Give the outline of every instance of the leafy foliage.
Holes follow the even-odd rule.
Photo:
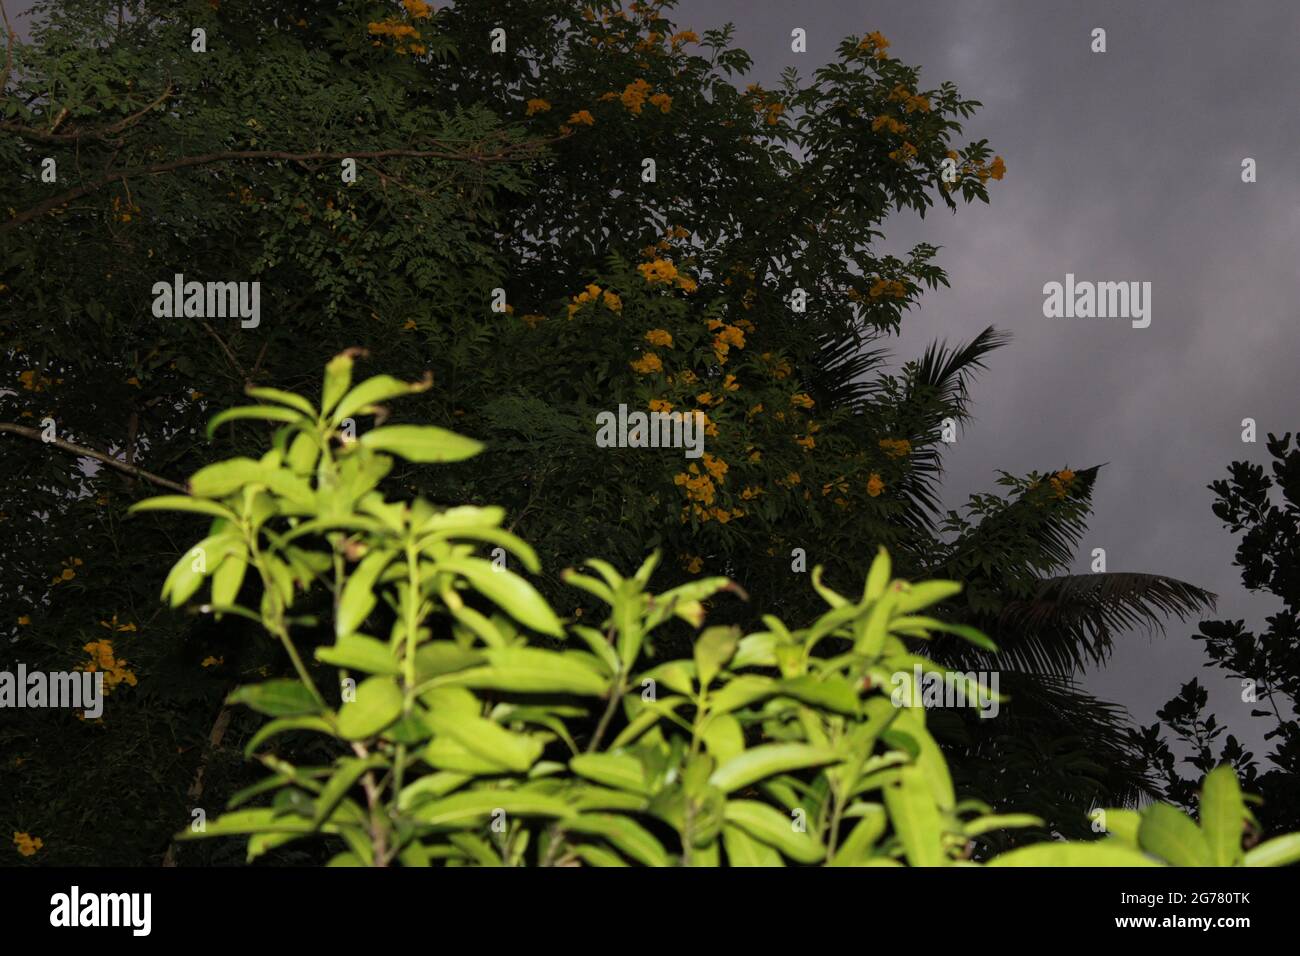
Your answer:
[[[813,571],[812,585],[828,607],[810,627],[793,630],[769,614],[761,631],[703,625],[709,603],[739,588],[723,577],[703,578],[658,594],[649,590],[657,553],[627,577],[599,558],[563,576],[606,606],[599,626],[561,621],[527,579],[507,567],[504,554],[533,574],[540,568],[531,546],[501,528],[501,508],[390,501],[376,488],[398,456],[417,463],[459,461],[478,452],[478,443],[433,426],[377,426],[352,440],[338,428],[347,413],[377,414],[379,401],[421,390],[381,374],[353,386],[351,352],[329,363],[319,411],[294,394],[264,395],[275,402],[222,413],[213,422],[259,417],[279,423],[270,452],[204,466],[190,480],[191,495],[149,499],[135,510],[173,509],[214,515],[206,538],[170,572],[162,595],[178,606],[210,586],[207,614],[256,616],[292,659],[299,678],[243,686],[230,698],[272,718],[247,744],[270,776],[232,798],[230,812],[180,837],[248,836],[248,858],[309,835],[331,836],[340,846],[332,865],[570,865],[615,866],[947,865],[970,859],[982,834],[1042,823],[1032,815],[993,815],[979,800],[960,800],[922,707],[900,706],[881,690],[915,669],[965,680],[912,651],[912,643],[946,630],[993,651],[983,634],[925,616],[925,610],[961,589],[955,582],[892,580],[890,557],[882,548],[857,599],[834,592]],[[1201,826],[1164,804],[1140,815],[1113,810],[1115,837],[1092,845],[1051,841],[995,857],[993,865],[1267,865],[1300,860],[1300,835],[1283,837],[1243,854],[1240,839],[1249,814],[1229,767],[1207,776]],[[283,734],[326,736],[337,754],[329,764],[305,766],[275,752]],[[655,661],[656,639],[678,620],[695,632],[691,658]],[[334,642],[315,646],[315,659],[337,669],[342,701],[314,675],[298,644],[323,632]],[[321,587],[333,612],[319,619],[301,605]],[[475,555],[491,544],[494,562]]]

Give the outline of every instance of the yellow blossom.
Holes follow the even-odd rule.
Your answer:
[[[905,439],[891,439],[887,438],[880,440],[878,444],[886,453],[891,458],[899,458],[906,457],[911,451],[911,445],[909,440]]]
[[[678,277],[677,269],[671,261],[664,259],[657,259],[651,262],[639,264],[636,269],[641,273],[648,284],[663,283],[669,283]]]
[[[638,79],[626,86],[620,98],[625,108],[634,114],[639,115],[651,88],[649,83],[642,79]]]
[[[219,658],[212,656],[208,656],[201,662],[201,666],[205,668],[213,666],[219,666],[224,664],[224,658]]]
[[[651,399],[648,405],[649,409],[653,412],[669,413],[674,409],[674,404],[663,399]]]
[[[867,492],[872,497],[877,497],[882,493],[885,487],[884,483],[880,476],[874,472],[870,474],[867,484]]]
[[[623,303],[620,297],[612,291],[607,290],[603,292],[602,300],[606,308],[617,313],[621,312]]]
[[[805,393],[796,393],[791,398],[791,405],[797,407],[808,409],[814,407],[815,403],[813,399]]]
[[[652,352],[647,352],[638,360],[630,363],[632,369],[640,374],[648,374],[661,372],[663,368],[662,362],[658,355]]]
[[[568,123],[575,125],[580,125],[593,126],[595,121],[591,113],[586,110],[581,110],[572,114],[569,118]]]
[[[672,348],[673,346],[673,337],[667,330],[661,329],[654,329],[646,332],[645,339],[649,344],[654,346]]]
[[[43,847],[43,841],[39,838],[33,838],[27,832],[13,831],[13,841],[20,855],[27,857],[31,857]]]
[[[670,112],[672,103],[672,98],[669,94],[660,92],[649,97],[649,102],[653,105],[658,107],[662,113],[666,113]]]
[[[531,328],[536,328],[539,324],[545,320],[545,316],[538,314],[526,314],[520,317],[522,321]]]
[[[20,615],[17,620],[18,625],[22,626],[26,626],[30,625],[30,617],[27,615]]]
[[[995,156],[994,160],[988,168],[988,172],[991,177],[996,180],[1001,180],[1005,174],[1006,168],[1004,160],[999,156]]]
[[[532,116],[538,113],[546,112],[551,109],[550,103],[544,99],[538,98],[528,99],[526,106],[526,116]]]

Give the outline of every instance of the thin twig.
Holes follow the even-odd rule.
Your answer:
[[[46,441],[40,430],[8,422],[0,422],[0,433],[10,433],[53,446],[81,457],[91,458],[129,475],[184,494],[188,494],[188,490],[185,486],[86,446],[56,438]]]

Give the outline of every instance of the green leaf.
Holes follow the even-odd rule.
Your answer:
[[[940,602],[961,592],[963,587],[958,581],[932,580],[913,584],[901,592],[895,608],[896,613],[905,615]]]
[[[401,669],[389,645],[373,638],[358,634],[351,634],[337,639],[333,647],[318,647],[315,651],[316,658],[325,663],[342,668],[362,671],[371,674],[397,675]]]
[[[887,828],[888,816],[884,807],[878,804],[868,804],[863,807],[861,818],[840,847],[828,865],[835,867],[860,866],[870,857],[875,845]]]
[[[264,483],[264,465],[247,457],[236,457],[204,467],[193,475],[187,486],[192,495],[208,498],[222,498],[249,484]]]
[[[203,514],[223,519],[233,523],[238,520],[234,512],[217,503],[205,499],[179,495],[166,495],[151,498],[135,503],[128,509],[130,514],[148,511],[179,511]]]
[[[1273,867],[1288,866],[1300,861],[1300,833],[1291,833],[1271,839],[1254,847],[1245,854],[1243,862],[1246,867]]]
[[[245,388],[245,394],[252,398],[275,402],[282,404],[299,411],[310,420],[314,420],[317,415],[317,411],[307,399],[294,393],[270,387],[250,387]]]
[[[274,717],[290,717],[321,714],[323,709],[304,684],[294,679],[273,679],[257,684],[240,686],[226,698],[226,704],[243,704],[260,713]]]
[[[1151,867],[1160,865],[1144,854],[1119,842],[1106,840],[1097,842],[1079,843],[1057,841],[1034,844],[1009,851],[990,860],[987,865],[997,867]]]
[[[322,415],[328,415],[347,391],[351,383],[354,358],[361,350],[349,349],[337,355],[326,365],[323,388],[321,410]]]
[[[808,675],[779,681],[779,692],[813,706],[827,709],[843,714],[854,715],[858,713],[859,705],[859,698],[856,690],[848,680],[840,675],[833,674],[821,679]]]
[[[1141,849],[1156,856],[1174,866],[1204,866],[1211,865],[1210,849],[1201,831],[1189,817],[1170,805],[1156,803],[1143,811],[1138,837]]]
[[[219,426],[229,421],[250,419],[294,423],[303,423],[304,419],[301,414],[291,409],[278,406],[259,405],[236,407],[224,410],[211,419],[206,430],[206,435],[210,440]]]
[[[1247,818],[1247,811],[1233,767],[1225,764],[1217,767],[1206,776],[1203,782],[1200,801],[1201,827],[1210,851],[1210,866],[1237,866],[1242,862],[1243,854],[1241,843],[1244,822]]]
[[[403,709],[403,695],[400,687],[393,678],[386,676],[374,676],[365,680],[357,687],[355,701],[343,704],[338,714],[338,729],[340,736],[348,740],[363,740],[377,734],[400,717]]]
[[[638,794],[649,795],[650,791],[644,780],[644,772],[640,761],[630,755],[605,753],[580,754],[571,759],[569,765],[573,771],[583,777],[614,788]]]
[[[325,785],[317,798],[313,823],[318,826],[330,818],[334,810],[346,795],[348,791],[367,770],[384,766],[386,761],[380,755],[373,755],[365,759],[348,757],[340,758],[337,762],[338,768]]]
[[[480,689],[490,689],[529,693],[566,693],[601,697],[608,691],[609,681],[587,665],[557,652],[537,648],[509,647],[488,649],[482,652],[489,665],[456,672],[440,679],[441,683]]]
[[[782,857],[774,847],[753,838],[744,829],[732,824],[725,824],[722,833],[723,843],[726,851],[729,867],[781,867],[785,865]]]
[[[423,382],[408,383],[387,375],[376,375],[364,381],[349,391],[341,400],[334,410],[330,420],[332,425],[337,426],[347,418],[359,412],[366,413],[375,404],[394,398],[425,391],[432,385],[431,378]]]
[[[709,778],[710,784],[717,787],[725,793],[730,793],[771,776],[799,769],[836,763],[842,758],[830,748],[816,747],[800,743],[774,743],[760,745],[746,751],[718,767]]]
[[[508,570],[496,570],[490,562],[481,559],[465,557],[445,560],[438,563],[438,570],[456,573],[467,579],[474,588],[526,626],[548,636],[564,637],[561,623],[544,599],[527,581]]]
[[[929,785],[920,769],[914,766],[905,766],[900,769],[896,780],[884,787],[884,798],[889,817],[901,841],[909,863],[914,866],[943,866],[949,863],[942,844],[942,818]]]
[[[540,756],[544,746],[541,741],[523,734],[513,732],[486,718],[459,714],[445,714],[435,709],[427,713],[426,720],[436,733],[449,737],[466,748],[469,752],[517,773],[527,772]]]
[[[634,860],[650,867],[665,867],[671,864],[667,853],[657,839],[643,827],[626,817],[609,814],[583,814],[565,822],[565,828],[574,832],[602,837],[616,848]]]
[[[817,863],[824,859],[826,851],[819,839],[807,832],[800,832],[795,828],[798,817],[787,815],[763,803],[747,800],[733,800],[726,803],[724,814],[725,821],[741,829],[757,840],[775,847],[789,858],[801,863]]]
[[[316,716],[300,716],[275,719],[262,726],[245,745],[244,752],[245,756],[251,756],[261,744],[272,737],[284,732],[295,730],[309,730],[334,736],[333,727],[325,720]]]
[[[706,689],[718,672],[724,667],[734,654],[740,638],[739,627],[710,627],[701,633],[694,643],[693,653],[696,666],[696,674],[702,690]]]
[[[469,826],[499,809],[508,815],[568,818],[575,816],[574,811],[560,799],[531,791],[505,790],[477,790],[459,793],[437,800],[424,803],[411,810],[411,817],[424,824],[443,826]]]
[[[366,555],[349,575],[343,589],[336,616],[336,637],[341,638],[353,633],[362,625],[377,603],[373,588],[381,572],[394,559],[394,553],[386,550],[375,550]]]
[[[375,451],[393,453],[416,463],[441,463],[462,461],[478,454],[485,447],[479,442],[435,426],[395,425],[377,428],[363,434],[360,438],[360,445]]]
[[[863,598],[864,602],[872,602],[878,600],[885,592],[891,578],[892,570],[891,560],[887,548],[880,546],[869,570],[864,587]]]

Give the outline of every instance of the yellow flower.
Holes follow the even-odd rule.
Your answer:
[[[662,113],[666,113],[670,112],[672,102],[672,98],[669,94],[660,92],[649,97],[649,102],[660,109]]]
[[[703,560],[698,556],[689,556],[682,556],[689,559],[684,562],[684,566],[688,573],[693,574],[697,574],[703,569]]]
[[[649,83],[642,79],[638,79],[626,86],[620,98],[625,108],[634,114],[639,115],[651,88]]]
[[[688,276],[678,276],[677,281],[677,286],[688,294],[696,292],[698,285],[696,280]]]
[[[709,453],[705,452],[702,459],[706,469],[719,482],[723,481],[729,468],[728,463],[724,460],[715,457]]]
[[[805,393],[796,393],[791,398],[791,405],[797,407],[808,409],[814,407],[815,403],[813,399]]]
[[[67,581],[75,578],[76,574],[72,568],[64,568],[59,576],[61,580]]]
[[[128,379],[126,383],[139,388],[141,384],[137,376],[133,376]]]
[[[647,352],[638,360],[630,363],[633,370],[640,374],[648,374],[661,372],[663,368],[662,362],[657,354],[651,352]]]
[[[603,301],[607,309],[617,313],[621,312],[623,304],[621,298],[615,293],[606,289],[603,294]]]
[[[224,658],[219,658],[212,656],[208,656],[202,661],[201,666],[205,668],[213,666],[219,666],[224,664]]]
[[[650,345],[669,348],[673,348],[673,337],[669,332],[663,329],[654,329],[646,332],[645,339]]]
[[[901,134],[905,133],[908,129],[906,125],[895,119],[887,115],[880,115],[875,118],[872,123],[872,131],[878,131],[884,128],[890,133]]]
[[[651,400],[648,405],[649,409],[653,412],[658,412],[667,413],[672,411],[674,407],[673,403],[669,402],[665,400],[656,398]]]
[[[911,448],[910,440],[904,439],[891,439],[888,438],[880,440],[878,444],[886,453],[891,458],[901,458],[910,454]]]
[[[815,439],[810,435],[798,438],[796,438],[795,442],[807,451],[811,451],[816,445]]]
[[[891,44],[879,31],[872,31],[860,43],[858,49],[863,52],[873,53],[876,60],[882,60],[888,57],[884,52]]]
[[[671,261],[664,259],[657,259],[651,262],[641,264],[636,267],[648,284],[663,283],[669,283],[678,277],[677,269]]]
[[[724,377],[723,388],[728,391],[735,391],[741,387],[736,381],[736,376],[733,374],[729,374]]]
[[[522,321],[531,328],[537,328],[535,327],[545,320],[545,316],[538,314],[526,314],[520,317]]]
[[[402,0],[404,6],[408,15],[415,19],[421,19],[431,17],[431,9],[428,3],[423,0]]]
[[[586,110],[581,110],[572,114],[568,119],[568,123],[575,125],[580,125],[593,126],[595,121],[591,113]]]
[[[18,625],[22,626],[26,626],[30,625],[30,617],[27,615],[23,615],[18,617],[17,621]]]
[[[685,30],[674,34],[670,38],[671,46],[678,47],[686,43],[699,43],[699,36],[693,31],[689,30]]]
[[[769,104],[766,108],[766,124],[770,126],[777,125],[780,117],[784,112],[785,108],[783,104],[776,102]]]
[[[1001,180],[1005,174],[1006,170],[1006,166],[1004,160],[999,156],[995,156],[994,160],[988,168],[988,172],[991,177],[996,180]]]
[[[867,492],[872,497],[877,497],[883,492],[885,485],[883,481],[879,475],[874,472],[870,474],[867,484]]]
[[[742,500],[751,500],[757,498],[764,491],[760,488],[747,486],[747,487],[743,489],[740,496]]]
[[[39,838],[33,838],[26,832],[13,831],[13,842],[21,856],[27,857],[31,857],[43,847],[43,841]]]
[[[543,99],[535,98],[527,100],[526,109],[526,116],[532,116],[538,113],[546,112],[551,109],[550,103]]]

